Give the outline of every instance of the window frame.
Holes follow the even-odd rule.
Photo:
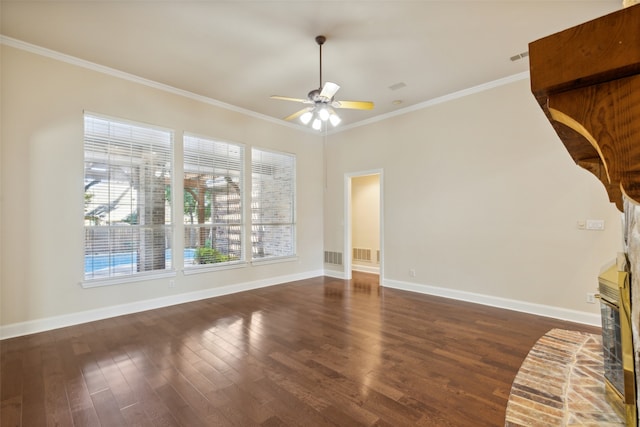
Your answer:
[[[184,131],[176,144],[175,130],[155,125],[83,111],[83,152],[85,197],[83,250],[84,270],[80,284],[84,288],[142,281],[176,276],[178,269],[185,275],[202,272],[243,267],[250,263],[255,265],[284,262],[297,260],[297,154],[221,140]],[[212,209],[210,221],[188,223],[184,211],[176,201],[174,195],[184,195],[187,172],[191,166],[187,164],[187,141],[192,138],[240,150],[239,157],[224,163],[220,169],[211,168],[212,186],[221,175],[220,171],[231,164],[238,169],[226,169],[227,194],[222,203],[230,213],[229,185],[235,181],[239,194],[235,199],[237,222],[231,214],[216,223]],[[188,229],[221,227],[227,227],[226,244],[237,247],[238,259],[193,266],[186,265],[186,250],[190,248],[187,241]],[[123,220],[122,214],[109,217],[105,224],[91,224],[88,212],[99,203],[87,196],[88,183],[101,178],[109,187],[117,183],[121,190],[126,187],[132,195],[123,206],[129,209],[128,220]],[[86,230],[103,229],[107,244],[100,248],[107,257],[105,272],[94,275],[103,265],[99,264],[95,271],[87,270],[87,256],[98,252],[90,243],[96,241]],[[162,135],[161,142],[146,141],[142,143],[133,137],[113,135],[111,125]],[[111,264],[120,247],[112,234],[125,235],[130,249],[125,255],[129,257],[127,265]],[[109,208],[109,212],[119,206],[120,200],[110,190],[98,200]],[[153,202],[154,209],[142,210],[144,199],[161,200],[163,208]],[[93,120],[106,127],[103,133],[90,131],[88,122]],[[116,233],[115,228],[122,222],[128,223],[130,232]],[[176,255],[182,250],[182,266],[175,266]],[[100,172],[87,173],[96,164],[105,168]],[[143,230],[162,230],[150,233],[154,237],[148,238]],[[257,244],[261,250],[270,249],[261,256],[257,256]],[[228,228],[236,228],[233,243]],[[120,158],[114,161],[113,152],[120,151]],[[145,271],[139,271],[142,263],[147,263]],[[211,153],[211,159],[216,159],[216,153]],[[162,152],[159,161],[156,151]],[[160,148],[154,150],[154,144],[159,144]],[[144,224],[144,218],[149,218],[149,223]],[[261,235],[256,239],[258,228]],[[183,153],[175,152],[180,147]],[[151,148],[145,153],[148,144]]]
[[[194,224],[185,223],[186,217],[183,209],[183,217],[181,221],[182,229],[184,233],[181,246],[184,255],[187,249],[193,249],[186,243],[191,229],[236,226],[239,230],[237,241],[240,247],[235,253],[239,254],[239,258],[209,263],[187,265],[185,256],[182,268],[185,275],[203,272],[241,267],[246,265],[246,244],[245,240],[247,225],[245,212],[246,198],[246,148],[244,144],[225,141],[184,131],[183,136],[183,169],[182,174],[183,192],[186,192],[187,168],[188,157],[187,152],[188,140],[196,140],[200,143],[211,143],[219,148],[226,146],[227,150],[235,148],[240,151],[240,158],[235,160],[239,168],[234,171],[238,179],[237,185],[239,194],[237,211],[239,222],[206,222]],[[225,169],[224,164],[220,166],[213,166],[208,171],[211,175],[215,175],[216,169],[220,170]],[[213,206],[209,206],[210,212],[209,218],[214,216]],[[203,156],[215,157],[215,154],[202,152]],[[205,165],[191,165],[208,169],[210,164]],[[215,184],[217,177],[213,177],[212,189]],[[211,249],[218,250],[212,241]],[[206,203],[202,208],[206,217]],[[224,160],[230,163],[234,161],[227,158]],[[228,238],[231,242],[231,233],[227,233]],[[197,247],[194,256],[194,261],[197,256]],[[205,195],[202,201],[207,201]],[[203,240],[199,235],[198,240]],[[228,209],[230,204],[226,204]],[[230,254],[227,252],[224,256]]]
[[[159,126],[83,111],[83,179],[84,183],[83,268],[81,286],[87,288],[176,276],[174,241],[175,230],[173,204],[166,199],[167,189],[172,190],[175,153],[175,136],[173,130]],[[86,223],[97,217],[86,213],[95,213],[98,206],[89,202],[97,195],[107,201],[108,224],[103,225]],[[118,215],[111,215],[111,211],[117,209],[121,196],[114,198],[111,189],[118,180],[123,195],[129,193],[128,203],[123,203],[124,210],[130,213],[124,218],[117,219]],[[162,223],[158,223],[158,206],[147,206],[140,202],[140,198],[157,196],[161,190],[163,195]],[[120,252],[113,247],[134,248],[123,255],[131,262],[122,269],[128,269],[130,273],[116,272],[119,261],[114,260]],[[160,259],[157,254],[140,258],[139,253],[150,253],[139,248],[147,244],[155,247],[162,244],[162,262],[165,268],[156,268]],[[107,236],[106,251],[100,252],[89,246],[96,245],[96,238],[88,239],[87,233],[96,231]],[[106,262],[106,274],[95,274],[101,270],[87,271],[88,256],[99,257],[102,263]],[[153,172],[144,174],[145,156],[147,160],[156,156],[155,163]],[[108,190],[88,192],[88,184],[95,185],[105,184]],[[109,130],[101,135],[96,129],[101,121]],[[122,137],[115,135],[116,129],[129,131],[131,135]],[[152,187],[145,194],[139,189],[146,183],[151,182]],[[138,271],[143,258],[149,270]],[[128,235],[134,240],[119,237],[112,241],[112,235]],[[124,183],[128,170],[129,176],[128,189]],[[161,189],[152,186],[162,180]],[[113,153],[120,150],[124,153],[116,157]],[[93,182],[103,175],[102,181]],[[141,218],[150,218],[148,223]],[[87,206],[94,207],[87,212]]]
[[[251,263],[255,265],[292,261],[297,260],[297,156],[291,153],[252,146],[251,149],[251,188],[250,201],[251,223],[249,227],[251,246],[247,249],[251,251],[250,255]],[[266,155],[277,156],[291,160],[291,169],[288,173],[290,177],[290,190],[286,193],[290,199],[290,221],[257,221],[254,214],[256,199],[255,195],[256,191],[255,173],[256,167],[256,152],[263,153]],[[261,257],[256,257],[254,247],[256,243],[254,239],[255,226],[287,226],[291,227],[291,236],[290,243],[291,249],[290,253],[282,255],[276,255]],[[261,162],[260,169],[266,169],[265,162]]]

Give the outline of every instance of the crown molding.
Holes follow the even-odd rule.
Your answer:
[[[529,78],[529,71],[525,71],[517,74],[512,75],[458,91],[438,97],[387,113],[383,114],[351,124],[329,132],[329,135],[341,132],[363,126],[378,122],[394,117],[406,114],[458,99],[519,81],[524,80]]]
[[[306,129],[288,122],[230,104],[211,98],[138,76],[62,53],[6,36],[0,35],[0,44],[18,49],[42,56],[111,76],[180,96],[210,105],[238,113],[275,124],[298,130],[306,131]]]
[[[318,133],[310,128],[304,127],[214,99],[118,70],[39,46],[6,36],[0,35],[0,45],[4,45],[98,72],[160,90],[234,112],[300,131],[321,136],[328,136],[420,110],[512,83],[529,78],[529,72],[527,71],[516,74],[458,91],[387,113],[383,114],[334,129]]]

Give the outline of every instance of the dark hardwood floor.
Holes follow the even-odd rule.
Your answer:
[[[468,303],[378,287],[376,275],[356,274],[351,282],[321,277],[1,341],[1,426],[472,426],[503,426],[506,406],[511,384],[525,356],[538,338],[552,328],[599,332],[596,328]]]

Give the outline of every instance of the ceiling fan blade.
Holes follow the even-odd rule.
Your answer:
[[[304,99],[288,97],[275,95],[273,95],[270,97],[271,99],[282,100],[287,101],[300,102],[304,103],[309,101],[308,99]]]
[[[334,83],[330,82],[325,82],[325,83],[320,94],[321,97],[324,97],[329,100],[333,98],[336,93],[340,88],[340,86]]]
[[[338,108],[351,109],[366,110],[370,110],[374,108],[374,103],[369,101],[334,101],[332,104],[333,107]]]
[[[306,107],[284,118],[285,121],[290,121],[297,118],[303,114],[308,111],[310,111],[314,108],[312,107]]]

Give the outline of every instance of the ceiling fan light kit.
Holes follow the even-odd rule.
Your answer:
[[[300,118],[301,122],[306,125],[310,122],[313,116],[313,112],[311,111],[307,111],[301,115]]]
[[[374,107],[373,102],[367,101],[338,101],[334,99],[335,95],[340,88],[338,84],[331,82],[322,83],[322,46],[326,40],[326,36],[320,35],[315,38],[319,48],[319,67],[320,83],[319,88],[309,92],[306,99],[301,99],[275,95],[271,96],[272,99],[299,102],[311,105],[288,116],[284,119],[288,121],[299,118],[302,123],[307,125],[311,122],[311,127],[315,130],[322,130],[322,124],[328,122],[334,127],[340,124],[342,120],[334,109],[344,108],[349,109],[368,110]]]
[[[334,127],[338,125],[342,121],[340,117],[334,112],[333,114],[330,114],[329,119],[330,122]]]

